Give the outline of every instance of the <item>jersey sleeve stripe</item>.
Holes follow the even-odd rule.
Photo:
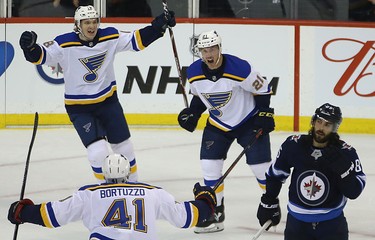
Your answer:
[[[46,49],[45,51],[44,47],[41,47],[41,49],[42,49],[40,59],[39,57],[38,61],[34,62],[32,63],[36,65],[44,64],[46,60]]]
[[[143,50],[145,47],[142,42],[141,36],[139,30],[136,30],[133,35],[132,41],[133,45],[133,49],[137,51]]]
[[[51,228],[55,228],[60,227],[60,226],[57,221],[52,208],[51,202],[47,202],[49,203],[43,203],[41,206],[40,212],[44,223],[46,227]]]
[[[47,204],[43,203],[41,205],[40,211],[43,222],[45,226],[49,228],[53,228],[52,224],[50,223],[46,209],[46,205]]]

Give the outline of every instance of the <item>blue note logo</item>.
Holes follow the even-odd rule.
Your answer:
[[[2,41],[0,41],[0,76],[2,76],[10,65],[14,57],[14,49],[12,45],[8,42]]]

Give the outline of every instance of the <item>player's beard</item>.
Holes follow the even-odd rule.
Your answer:
[[[317,132],[315,129],[313,129],[312,134],[314,140],[318,143],[325,143],[329,141],[331,133],[327,135],[322,131],[318,130]]]

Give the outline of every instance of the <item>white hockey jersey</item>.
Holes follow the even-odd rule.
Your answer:
[[[186,202],[180,203],[176,202],[173,196],[161,188],[141,183],[126,183],[124,184],[108,184],[85,186],[71,196],[63,200],[50,202],[42,204],[40,209],[43,221],[46,227],[55,228],[73,221],[82,220],[84,225],[88,228],[91,233],[90,238],[104,240],[134,239],[139,240],[157,240],[156,228],[155,224],[157,219],[161,219],[166,220],[173,225],[180,228],[188,228],[196,225],[199,215],[197,207],[190,202]]]
[[[187,71],[187,75],[190,86],[191,93],[199,97],[206,106],[209,112],[209,122],[214,126],[224,131],[230,131],[257,113],[256,104],[254,100],[254,95],[272,94],[267,80],[260,76],[258,72],[254,70],[248,62],[237,57],[227,54],[223,54],[224,58],[224,65],[223,74],[217,79],[208,79],[203,72],[202,67],[203,61],[200,59],[191,64]]]
[[[116,82],[113,64],[116,52],[125,51],[138,51],[144,49],[138,30],[133,32],[120,32],[112,26],[104,29],[98,29],[97,37],[98,35],[97,43],[90,47],[82,44],[77,34],[73,32],[64,34],[58,36],[52,41],[44,43],[42,47],[42,54],[39,60],[33,64],[45,64],[51,66],[55,66],[59,63],[63,70],[65,85],[65,104],[68,105],[98,103],[113,95],[116,89]]]

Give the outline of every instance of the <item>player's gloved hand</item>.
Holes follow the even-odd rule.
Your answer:
[[[266,134],[272,132],[275,128],[274,113],[274,109],[272,108],[260,108],[254,120],[254,125],[259,128],[261,128],[263,129],[263,133]]]
[[[179,113],[178,118],[179,125],[183,128],[190,132],[193,132],[197,126],[199,118],[197,117],[196,116],[191,109],[192,108],[185,108]]]
[[[212,211],[212,215],[213,214],[217,203],[216,195],[214,190],[211,187],[207,186],[201,186],[199,182],[197,182],[194,186],[193,192],[195,197],[195,200],[202,200],[206,202],[210,207]]]
[[[279,204],[279,200],[276,198],[270,197],[265,194],[263,194],[261,198],[261,201],[259,205],[257,213],[257,217],[261,226],[263,226],[268,220],[272,220],[272,224],[265,230],[269,230],[270,226],[275,226],[279,224],[281,217],[281,212]]]
[[[11,223],[16,224],[20,224],[24,223],[24,222],[21,217],[21,213],[24,206],[29,205],[34,205],[34,203],[29,199],[22,199],[24,200],[17,201],[11,204],[11,205],[8,212],[8,219]]]
[[[162,33],[164,33],[167,27],[174,27],[176,24],[175,15],[174,11],[167,11],[169,12],[165,12],[156,17],[151,23],[154,28],[158,30]]]
[[[325,148],[323,152],[327,166],[331,171],[339,175],[342,179],[353,174],[354,174],[354,170],[355,166],[353,162],[347,157],[344,154],[339,146],[335,145],[332,144]]]
[[[35,32],[31,31],[24,31],[21,36],[19,42],[21,49],[26,50],[30,50],[35,47],[37,38],[37,34]]]

